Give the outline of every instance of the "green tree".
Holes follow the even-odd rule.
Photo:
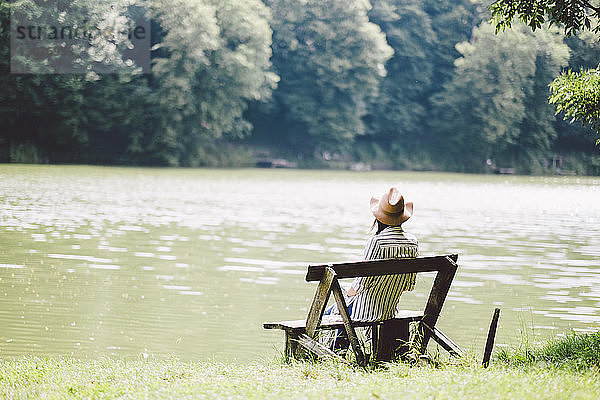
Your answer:
[[[278,88],[274,93],[274,100],[266,113],[255,113],[253,120],[259,120],[267,114],[271,116],[269,123],[263,125],[263,138],[293,146],[296,151],[310,155],[317,149],[332,151],[347,149],[356,136],[364,134],[365,128],[362,118],[367,113],[367,98],[376,95],[380,79],[385,75],[384,63],[391,57],[393,50],[387,45],[384,35],[378,26],[370,22],[367,13],[371,5],[365,0],[267,0],[273,13],[274,47],[273,62],[276,72],[281,78]]]
[[[136,7],[137,0],[113,0],[109,1],[81,0],[74,2],[67,2],[59,0],[47,0],[42,2],[34,1],[17,1],[5,6],[10,8],[14,31],[11,42],[12,60],[11,68],[14,72],[40,74],[88,73],[90,79],[97,78],[97,73],[110,72],[140,72],[134,61],[128,57],[127,51],[133,45],[129,35],[135,24],[135,16],[140,7]]]
[[[503,156],[518,165],[522,166],[523,172],[532,173],[535,161],[544,158],[553,147],[557,137],[554,114],[552,108],[546,100],[549,94],[549,84],[559,71],[569,62],[569,50],[567,45],[563,43],[562,37],[557,29],[544,29],[536,32],[532,38],[535,45],[535,73],[529,86],[524,88],[526,96],[524,100],[526,113],[521,123],[520,133],[513,145],[508,145]]]
[[[173,156],[173,150],[160,144],[161,124],[167,112],[157,101],[149,82],[149,76],[101,75],[99,80],[87,83],[81,94],[84,100],[85,118],[82,130],[86,132],[87,140],[81,147],[79,154],[84,163],[107,164],[165,165]]]
[[[124,0],[110,3],[104,2],[82,1],[74,4],[68,2],[50,1],[44,3],[28,1],[10,3],[5,1],[0,2],[0,40],[1,44],[0,63],[0,159],[14,159],[14,149],[27,148],[30,161],[71,162],[82,162],[82,150],[89,144],[90,130],[88,100],[85,93],[100,77],[96,71],[106,71],[106,65],[110,66],[110,71],[131,74],[140,73],[136,65],[127,62],[125,50],[130,43],[125,33],[133,17],[130,6],[134,5],[133,1]],[[93,46],[86,48],[80,44],[71,45],[65,40],[40,40],[40,47],[35,54],[27,54],[31,49],[26,46],[19,48],[19,44],[11,43],[11,12],[14,23],[32,22],[43,27],[58,25],[72,27],[87,19],[90,28],[110,27],[115,32],[110,38],[95,31]],[[10,68],[31,73],[27,74],[12,74]],[[120,123],[118,119],[112,119],[104,115],[104,119]],[[103,64],[104,69],[94,68]],[[57,73],[70,71],[79,73]],[[45,29],[43,35],[49,35]]]
[[[564,120],[559,113],[555,123],[557,128],[558,136],[555,146],[557,152],[568,152],[587,153],[591,155],[597,153],[597,149],[593,144],[595,139],[594,130],[589,124],[571,123],[567,120]],[[570,70],[579,72],[584,69],[596,68],[600,59],[600,42],[597,35],[586,31],[565,39],[565,40],[571,51],[571,55],[568,67]],[[592,170],[587,173],[593,173]]]
[[[375,0],[369,14],[370,20],[379,25],[385,34],[389,45],[394,49],[394,55],[386,64],[387,76],[381,81],[378,93],[370,102],[368,115],[366,116],[371,140],[399,155],[413,151],[423,132],[423,122],[428,114],[425,105],[426,95],[431,84],[433,64],[429,60],[432,45],[436,42],[436,36],[432,28],[429,16],[424,12],[421,1]]]
[[[39,152],[39,159],[57,162],[143,163],[169,165],[200,165],[208,161],[201,159],[202,147],[223,136],[238,137],[250,131],[250,126],[242,117],[248,101],[268,98],[277,81],[277,76],[270,71],[271,41],[270,12],[260,0],[228,1],[206,0],[199,1],[185,0],[174,1],[153,0],[142,3],[145,8],[134,7],[137,3],[132,0],[121,0],[117,2],[96,2],[85,0],[70,5],[59,1],[40,3],[27,1],[17,2],[12,11],[20,12],[22,17],[63,18],[68,24],[77,22],[83,14],[88,13],[91,25],[113,29],[118,33],[107,41],[103,34],[88,52],[59,55],[70,62],[79,62],[91,67],[108,62],[118,74],[106,74],[104,70],[90,69],[88,74],[53,74],[53,47],[61,47],[61,41],[48,42],[48,57],[19,57],[16,61],[37,74],[25,75],[9,74],[10,11],[8,2],[1,1],[0,12],[2,50],[0,64],[1,99],[0,116],[2,158],[7,159],[11,147],[28,146]],[[126,59],[122,48],[127,46],[127,36],[120,35],[139,12],[145,12],[152,22],[154,64],[151,75],[141,75],[139,70]]]
[[[440,92],[445,84],[454,77],[454,61],[461,55],[454,46],[458,43],[470,40],[473,28],[479,24],[485,17],[482,2],[467,0],[423,0],[423,9],[430,19],[430,23],[435,35],[435,39],[428,54],[428,63],[432,64],[432,68],[434,72],[429,90],[430,95]]]
[[[539,29],[547,22],[554,25],[562,26],[567,36],[572,36],[583,30],[590,30],[596,33],[600,33],[600,27],[598,17],[600,17],[600,6],[597,1],[589,0],[496,0],[489,7],[497,32],[501,30],[510,29],[514,20],[517,19],[526,24],[533,30]]]
[[[579,74],[571,71],[564,73],[552,82],[551,88],[552,92],[550,99],[550,103],[557,105],[557,113],[564,113],[565,119],[570,118],[574,121],[577,120],[589,125],[600,133],[600,69],[596,69],[582,70]],[[600,147],[600,138],[596,142]]]
[[[27,146],[32,159],[42,161],[49,158],[48,152],[53,153],[61,150],[66,144],[69,149],[74,148],[73,143],[85,142],[85,136],[78,131],[80,120],[79,107],[81,103],[79,92],[83,83],[81,78],[76,76],[28,75],[10,75],[10,2],[1,0],[0,7],[0,159],[9,160],[11,155],[17,147]],[[42,151],[40,147],[49,147]]]
[[[160,135],[161,146],[173,148],[176,156],[169,164],[202,165],[203,161],[198,158],[202,144],[226,134],[235,137],[243,136],[250,131],[250,124],[242,118],[248,101],[268,99],[279,78],[270,71],[271,41],[271,31],[269,25],[270,12],[260,0],[235,1],[231,0],[178,0],[174,2],[152,1],[152,15],[158,22],[165,35],[155,47],[157,51],[153,71],[156,90],[156,98],[168,114],[161,128],[165,134]]]
[[[546,21],[563,27],[565,35],[571,36],[587,30],[599,35],[600,31],[600,4],[596,1],[582,0],[497,0],[490,7],[492,14],[492,21],[496,27],[496,31],[510,29],[514,20],[518,19],[524,22],[533,30],[539,29]],[[600,86],[594,85],[595,81],[596,70],[583,70],[579,72],[567,71],[551,84],[552,95],[549,101],[557,106],[557,114],[562,113],[566,119],[576,120],[589,125],[600,135],[599,107],[596,101],[600,96]],[[600,138],[596,142],[600,147]]]
[[[473,36],[471,42],[462,42],[456,46],[462,57],[456,60],[456,73],[452,81],[445,85],[444,91],[434,98],[438,117],[433,125],[443,147],[438,151],[446,157],[447,165],[455,169],[464,169],[468,171],[481,171],[487,158],[520,158],[531,159],[535,151],[547,149],[552,145],[555,133],[552,123],[553,117],[546,104],[540,104],[535,99],[547,89],[549,74],[556,73],[568,60],[568,49],[556,31],[542,31],[533,35],[520,26],[505,33],[502,38],[495,36],[492,27],[486,23],[473,30]]]

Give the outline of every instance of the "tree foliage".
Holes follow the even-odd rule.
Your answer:
[[[493,21],[496,27],[496,32],[501,30],[510,29],[515,18],[526,24],[533,30],[540,29],[547,21],[552,25],[561,26],[567,36],[572,36],[583,30],[592,30],[595,34],[600,32],[599,18],[600,14],[600,3],[592,0],[496,0],[490,6]]]
[[[147,16],[154,22],[153,75],[110,74],[78,75],[17,75],[8,73],[9,51],[2,54],[3,72],[1,78],[4,84],[0,95],[11,108],[2,113],[4,140],[6,147],[31,142],[50,161],[73,161],[65,154],[78,153],[73,150],[80,147],[92,162],[145,163],[175,165],[200,165],[204,162],[199,157],[203,143],[225,135],[238,137],[250,132],[250,126],[242,117],[248,101],[268,98],[278,78],[270,69],[271,46],[270,13],[260,0],[230,1],[205,0],[201,1],[180,0],[175,2],[151,1],[144,3]],[[9,10],[7,4],[2,4],[3,49],[9,50]],[[53,7],[24,2],[18,6],[29,12],[47,12],[52,18]],[[101,15],[107,2],[80,2],[88,11],[94,9]],[[118,47],[109,47],[116,53],[102,53],[106,59],[118,58]],[[78,8],[67,13],[70,19],[77,20],[79,12]],[[99,57],[97,45],[90,47],[97,50],[88,57]],[[125,11],[117,7],[112,12],[122,15]],[[131,1],[123,0],[118,4],[131,5]]]
[[[258,0],[235,1],[205,0],[201,1],[179,0],[174,2],[154,1],[151,5],[151,14],[163,33],[160,42],[155,45],[156,52],[153,69],[154,80],[153,85],[157,103],[164,111],[165,118],[160,121],[163,127],[162,134],[158,139],[162,146],[173,149],[173,159],[167,161],[171,164],[200,165],[204,162],[198,157],[203,142],[226,135],[239,137],[249,133],[251,126],[241,117],[249,100],[260,100],[268,98],[278,79],[270,70],[271,44],[271,33],[269,25],[270,11]]]
[[[268,4],[273,13],[274,70],[281,78],[278,88],[274,93],[274,101],[269,112],[276,116],[267,130],[275,129],[285,136],[283,142],[293,145],[297,151],[310,154],[315,150],[336,151],[347,147],[355,137],[366,133],[362,118],[366,113],[368,99],[377,93],[380,80],[385,74],[385,63],[393,53],[379,27],[369,21],[367,13],[370,7],[369,2],[362,0],[343,1],[335,0],[268,0]]]
[[[409,143],[417,139],[422,130],[419,128],[427,113],[423,100],[431,84],[433,69],[432,63],[428,62],[431,52],[431,48],[436,39],[429,16],[424,12],[421,1],[378,0],[373,2],[373,8],[369,14],[372,21],[380,26],[386,35],[388,44],[394,49],[394,55],[386,64],[387,75],[380,85],[378,95],[371,100],[369,111],[369,127],[376,140],[384,142],[389,145],[400,142]]]
[[[47,0],[43,2],[26,0],[12,2],[10,9],[15,36],[11,44],[13,54],[11,68],[18,72],[41,74],[61,74],[73,72],[88,74],[88,79],[96,79],[99,73],[112,73],[117,72],[140,73],[140,69],[128,55],[127,50],[132,47],[131,30],[135,24],[136,16],[140,9],[137,0],[113,0],[109,1],[81,0],[74,2],[67,2],[59,0]]]
[[[530,33],[521,26],[506,32],[501,39],[495,35],[491,26],[484,23],[473,30],[472,40],[460,43],[456,47],[463,57],[456,60],[456,75],[433,100],[437,110],[437,121],[433,125],[440,138],[438,142],[443,146],[443,153],[455,168],[463,168],[468,171],[481,171],[487,158],[515,162],[506,158],[520,155],[525,158],[531,158],[531,152],[549,150],[555,135],[552,124],[552,113],[546,102],[540,103],[537,99],[547,97],[547,86],[551,79],[568,61],[568,49],[556,31],[541,30],[535,34]]]
[[[600,2],[589,0],[496,0],[490,7],[492,15],[492,20],[496,27],[496,32],[512,27],[512,21],[516,18],[525,23],[533,30],[540,28],[545,22],[563,27],[565,35],[570,37],[581,32],[590,31],[596,34],[600,34]],[[549,101],[557,106],[557,114],[563,113],[565,119],[569,118],[573,121],[579,121],[592,127],[600,137],[600,108],[597,101],[600,96],[600,85],[597,85],[596,70],[581,70],[580,73],[569,71],[558,78],[551,85],[553,94]],[[600,147],[600,138],[596,142]]]
[[[365,161],[374,165],[401,168],[482,171],[487,158],[527,173],[556,155],[577,152],[585,164],[579,172],[600,173],[589,125],[598,131],[597,72],[580,69],[597,67],[600,55],[594,1],[495,1],[491,7],[497,30],[507,30],[497,37],[488,23],[488,0],[176,0],[60,1],[0,0],[0,161],[71,162],[177,166],[232,165],[242,158],[251,161],[247,147],[257,152],[293,158],[306,165],[326,165],[335,162]],[[11,43],[10,11],[20,18],[59,19],[69,25],[85,17],[93,28],[111,28],[84,49],[62,41],[48,42],[36,58],[14,52]],[[129,55],[130,37],[122,33],[141,17],[150,22],[152,68],[145,74]],[[52,67],[58,60],[78,73],[53,74]],[[546,29],[547,21],[579,35],[564,39],[558,28]],[[12,65],[27,68],[36,74],[11,74]],[[562,116],[584,122],[588,128],[563,123]],[[566,72],[548,86],[566,65],[574,72]],[[551,95],[559,116],[547,99]]]
[[[588,124],[600,134],[600,67],[596,69],[582,70],[578,73],[570,70],[562,74],[551,83],[552,94],[550,97],[550,103],[557,105],[557,113],[564,113],[565,118],[570,118],[574,121],[580,121],[584,124]],[[600,147],[600,138],[596,142]]]

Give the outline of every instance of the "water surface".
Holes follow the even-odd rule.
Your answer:
[[[462,346],[481,353],[494,306],[502,309],[497,343],[516,343],[523,333],[538,338],[575,331],[597,330],[600,325],[600,178],[486,176],[428,173],[273,170],[226,170],[0,165],[0,357],[27,354],[136,357],[175,357],[192,360],[246,361],[272,357],[282,350],[283,333],[261,329],[263,320],[304,318],[316,286],[303,282],[307,264],[359,259],[372,221],[368,208],[369,197],[396,183],[415,204],[415,215],[404,227],[420,239],[421,255],[459,253],[459,269],[438,326]],[[401,298],[405,308],[422,309],[432,276],[420,276],[416,291]]]

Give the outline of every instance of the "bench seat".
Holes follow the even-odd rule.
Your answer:
[[[411,322],[422,320],[424,315],[422,311],[402,310],[403,311],[398,311],[394,318],[383,321],[374,321],[370,322],[358,321],[352,321],[352,325],[355,327],[363,327],[379,325],[391,320]],[[274,322],[267,322],[263,324],[264,329],[279,329],[287,331],[301,331],[305,329],[306,325],[306,319],[294,320]],[[343,319],[341,315],[324,315],[318,329],[332,330],[333,329],[344,329],[344,324]]]

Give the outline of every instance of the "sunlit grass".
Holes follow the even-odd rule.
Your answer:
[[[433,356],[433,362],[403,363],[389,363],[361,368],[355,365],[336,363],[265,361],[248,364],[226,364],[215,362],[183,362],[176,359],[160,360],[150,358],[77,360],[72,358],[51,358],[29,357],[11,358],[0,361],[0,399],[94,399],[109,398],[144,399],[148,398],[167,399],[259,399],[266,398],[289,399],[423,399],[600,399],[600,381],[598,377],[600,354],[600,332],[592,334],[572,334],[562,338],[556,338],[540,346],[523,345],[510,349],[501,349],[486,370],[474,356],[448,360]]]
[[[507,367],[497,362],[486,370],[474,363],[433,367],[428,365],[414,366],[398,363],[371,370],[339,364],[300,362],[287,364],[276,361],[240,365],[209,362],[187,363],[174,360],[77,360],[66,358],[48,358],[24,357],[2,361],[0,365],[0,398],[15,399],[40,398],[55,399],[120,398],[143,399],[147,398],[250,399],[270,398],[285,399],[364,399],[368,398],[399,399],[445,398],[490,399],[596,399],[600,397],[600,382],[593,371],[578,372],[568,369]]]
[[[533,346],[526,342],[517,347],[501,349],[498,353],[498,361],[514,367],[547,366],[572,369],[576,371],[583,371],[592,368],[600,368],[600,332],[580,334],[572,333],[564,337],[558,338],[554,338],[541,345]]]

